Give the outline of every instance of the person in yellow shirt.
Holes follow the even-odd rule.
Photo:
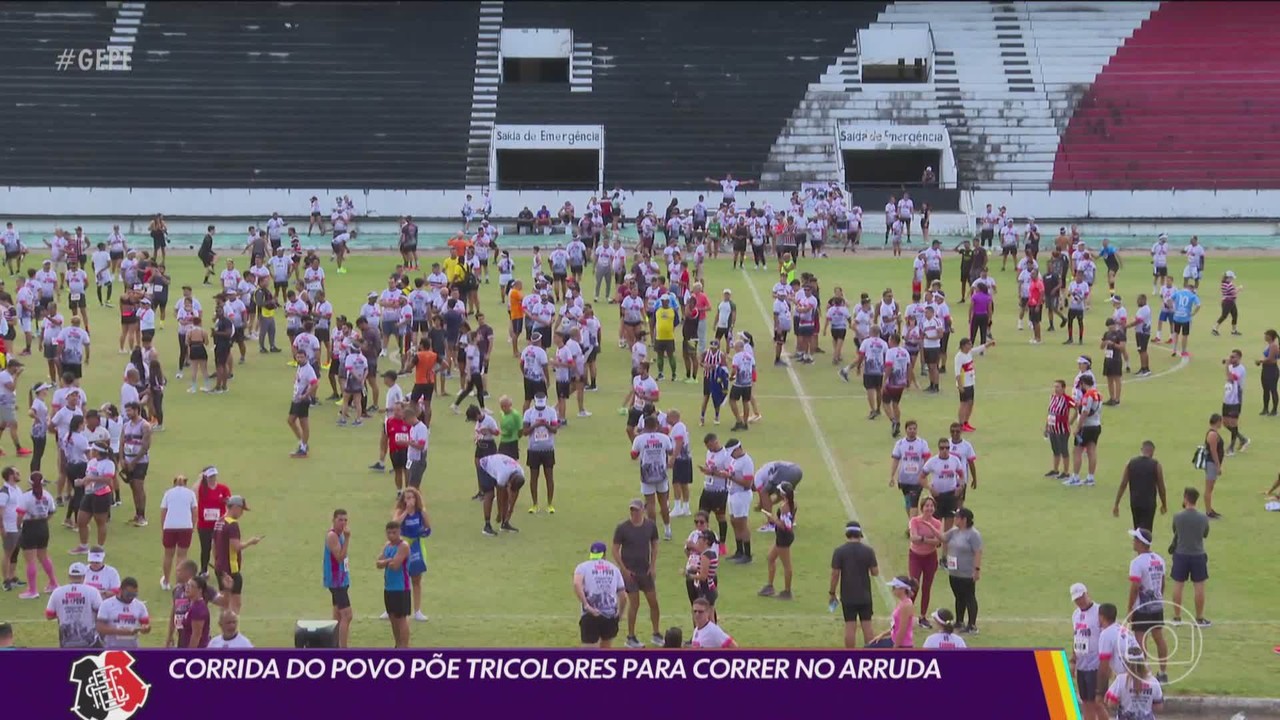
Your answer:
[[[674,354],[675,346],[675,329],[678,322],[678,311],[673,307],[671,294],[662,296],[659,306],[655,312],[654,336],[657,358],[658,374],[657,378],[660,382],[664,377],[663,369],[664,365],[664,358],[669,360],[673,381],[677,380],[676,362]]]
[[[448,280],[450,287],[459,284],[463,279],[465,274],[463,265],[458,256],[456,250],[451,251],[451,256],[442,263],[442,269]]]
[[[281,352],[276,343],[276,332],[275,315],[278,305],[271,287],[271,276],[261,276],[259,280],[259,285],[254,294],[254,303],[257,309],[258,319],[259,347],[261,353],[274,352]],[[268,342],[270,347],[268,351]]]

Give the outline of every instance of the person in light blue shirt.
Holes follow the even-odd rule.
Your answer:
[[[1184,283],[1183,289],[1176,291],[1172,297],[1173,310],[1172,321],[1172,335],[1175,340],[1181,335],[1181,354],[1185,359],[1190,357],[1187,347],[1192,318],[1199,312],[1201,304],[1200,300],[1192,287],[1192,281],[1188,278]],[[1171,356],[1177,357],[1179,353],[1176,343]]]

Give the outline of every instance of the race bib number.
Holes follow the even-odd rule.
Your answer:
[[[216,522],[220,517],[220,511],[216,508],[206,508],[203,512],[203,519],[207,522]]]
[[[165,289],[165,286],[160,284],[154,284],[151,289],[155,293],[163,293]]]
[[[1077,655],[1088,655],[1090,652],[1090,642],[1088,637],[1083,637],[1077,636],[1074,643],[1074,650]]]
[[[1105,358],[1108,359],[1113,359],[1114,355],[1114,350],[1110,349],[1107,349],[1104,354]]]
[[[547,428],[539,426],[540,427],[535,428],[532,434],[532,439],[536,442],[546,442],[550,440],[550,433]]]
[[[398,445],[407,446],[409,442],[409,435],[406,433],[397,433],[395,436],[395,441]]]
[[[84,296],[80,293],[70,293],[69,297],[71,301],[76,302],[80,301]]]
[[[124,444],[124,454],[128,456],[135,456],[139,454],[142,447],[140,443],[129,442]]]
[[[141,284],[133,284],[132,289],[136,291],[141,292],[145,289],[145,285]]]
[[[913,475],[919,474],[921,467],[920,462],[913,460],[909,460],[904,463],[903,468],[904,474]]]
[[[946,561],[946,569],[950,571],[954,571],[958,570],[958,562],[956,556],[947,556]]]

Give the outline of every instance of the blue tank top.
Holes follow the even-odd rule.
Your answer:
[[[401,523],[401,535],[406,539],[411,541],[425,536],[425,520],[420,510],[405,516]]]
[[[409,588],[409,575],[407,558],[405,563],[398,569],[394,569],[388,566],[384,570],[384,590],[389,592],[404,591]],[[398,550],[398,545],[386,545],[381,556],[385,559],[394,558]]]
[[[323,579],[325,588],[346,588],[350,586],[350,582],[347,559],[340,562],[333,556],[327,543],[327,536],[324,548],[324,556]],[[342,535],[337,537],[340,547],[345,545],[345,539]]]

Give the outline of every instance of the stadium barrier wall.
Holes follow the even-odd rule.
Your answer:
[[[289,219],[306,221],[310,197],[317,196],[326,212],[337,196],[350,195],[364,223],[383,222],[393,232],[396,217],[407,214],[418,220],[459,218],[465,196],[472,193],[477,209],[481,200],[479,190],[366,190],[355,188],[276,189],[258,188],[230,189],[41,187],[0,187],[0,217],[13,218],[19,230],[43,231],[58,222],[100,220],[103,230],[116,222],[131,233],[144,231],[148,219],[158,211],[169,217],[171,232],[202,232],[206,223],[258,222],[276,212]],[[1131,191],[966,190],[961,193],[961,213],[934,214],[934,234],[955,235],[973,231],[973,215],[989,204],[1008,207],[1020,223],[1029,214],[1036,216],[1043,227],[1058,221],[1088,222],[1091,227],[1116,227],[1115,234],[1145,234],[1169,227],[1206,227],[1205,234],[1221,234],[1223,222],[1229,223],[1232,234],[1267,236],[1280,235],[1280,190],[1170,191]],[[554,213],[567,199],[580,213],[593,193],[588,190],[496,190],[490,194],[496,218],[513,218],[525,205],[535,212],[544,204]],[[632,218],[648,202],[660,213],[676,197],[684,209],[690,207],[701,193],[709,206],[720,200],[720,188],[709,186],[663,191],[623,191],[625,215]],[[787,206],[789,192],[738,191],[738,205],[772,203],[776,209]],[[864,206],[864,222],[868,232],[877,232],[882,205]]]

